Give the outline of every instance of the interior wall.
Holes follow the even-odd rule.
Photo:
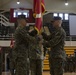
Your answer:
[[[68,0],[69,5],[67,6],[65,6],[65,0],[44,0],[45,2],[45,7],[46,11],[51,12],[59,12],[72,13],[76,13],[76,7],[75,9],[76,5],[76,0]],[[1,9],[8,10],[11,8],[31,8],[32,10],[33,6],[33,0],[20,0],[21,3],[18,5],[16,4],[17,0],[0,0],[0,11]]]

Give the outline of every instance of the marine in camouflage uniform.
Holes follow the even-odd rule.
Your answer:
[[[76,63],[76,48],[74,51],[74,59],[75,65]],[[76,71],[76,65],[75,66],[75,73]]]
[[[50,62],[50,66],[51,70],[50,68],[51,75],[63,75],[64,69],[64,62],[66,59],[66,54],[64,48],[65,41],[64,43],[66,36],[66,34],[64,30],[61,26],[62,22],[60,17],[54,17],[52,22],[54,27],[55,27],[55,31],[51,34],[49,39],[46,39],[49,37],[46,35],[42,34],[44,39],[47,40],[46,44],[47,46],[47,44],[50,45],[51,50],[50,51],[50,56],[49,54],[50,58],[49,56]]]
[[[2,49],[0,45],[0,75],[2,75]]]
[[[2,74],[2,56],[0,51],[0,75]]]
[[[16,29],[14,36],[15,40],[14,48],[13,53],[13,60],[15,64],[15,75],[28,75],[27,72],[27,66],[28,68],[27,64],[28,60],[26,59],[28,58],[29,46],[30,45],[32,41],[32,37],[30,36],[29,35],[27,31],[26,30],[26,21],[24,16],[22,15],[21,15],[17,18],[19,19],[18,22],[19,25],[18,26]]]
[[[9,55],[8,53],[9,59],[9,64],[11,75],[14,75],[14,68],[15,70],[14,66],[15,68],[13,61],[12,55],[13,47],[9,49]]]
[[[34,41],[36,42],[32,44],[30,48],[31,48],[29,54],[30,52],[29,56],[30,60],[30,65],[31,75],[42,75],[42,70],[43,66],[42,62],[43,64],[43,56],[42,58],[43,55],[42,50],[44,50],[40,48],[42,48],[42,40],[39,35],[36,34],[36,30],[32,31],[30,35],[35,39]]]

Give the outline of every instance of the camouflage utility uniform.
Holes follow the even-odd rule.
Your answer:
[[[26,27],[21,27],[23,26],[19,25],[16,30],[15,33],[14,37],[15,35],[15,43],[13,53],[13,59],[15,60],[13,60],[15,64],[15,75],[28,75],[27,72],[27,60],[28,56],[29,46],[30,45],[32,41],[32,37],[30,36],[29,35],[26,30]]]
[[[2,53],[0,51],[0,75],[2,74]]]
[[[11,74],[12,75],[14,75],[14,68],[15,70],[14,65],[12,55],[13,48],[10,48],[9,51],[9,55],[8,53],[9,59],[9,66]]]
[[[34,40],[35,39],[34,41],[36,42],[31,45],[30,54],[29,53],[30,57],[30,63],[31,75],[42,75],[42,67],[43,65],[42,64],[43,60],[42,55],[43,57],[42,52],[42,48],[41,50],[42,45],[42,41],[37,37],[39,36],[35,36]]]
[[[47,39],[47,36],[43,36],[43,38],[49,42],[46,43],[47,46],[47,43],[50,45],[51,49],[49,55],[50,53],[49,57],[50,61],[50,66],[51,70],[50,68],[51,75],[63,75],[64,59],[65,61],[66,56],[64,48],[64,44],[66,43],[64,43],[66,36],[66,34],[63,28],[61,27],[57,28],[59,29],[55,29],[55,31],[51,34],[49,39]]]

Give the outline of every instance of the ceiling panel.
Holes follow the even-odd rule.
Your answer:
[[[65,4],[65,0],[44,0],[45,2],[45,7],[46,11],[57,12],[75,12],[76,14],[76,0],[68,0],[69,5],[67,6],[65,6],[64,2]],[[5,9],[16,8],[22,7],[23,9],[23,7],[26,8],[33,8],[33,0],[20,0],[21,4],[19,5],[16,4],[17,0],[0,0],[0,7],[1,11],[3,9],[7,10]]]

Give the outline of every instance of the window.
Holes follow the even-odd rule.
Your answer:
[[[14,12],[13,16],[16,17],[16,12]]]
[[[68,14],[64,14],[64,19],[66,20],[70,19],[68,17],[69,15]]]
[[[53,17],[57,17],[58,16],[62,18],[62,20],[67,20],[68,22],[69,18],[69,14],[67,13],[53,13]]]
[[[27,18],[29,16],[27,12],[23,12],[23,16],[24,14]]]
[[[27,19],[29,16],[29,10],[16,10],[18,9],[14,10],[13,15],[14,19],[15,17],[19,17],[17,16],[22,14],[26,16]]]
[[[54,18],[55,17],[59,15],[56,13],[53,14]]]
[[[22,13],[21,12],[17,12],[17,15],[21,15]]]
[[[59,17],[61,17],[63,21],[63,14],[64,13],[59,13]]]

